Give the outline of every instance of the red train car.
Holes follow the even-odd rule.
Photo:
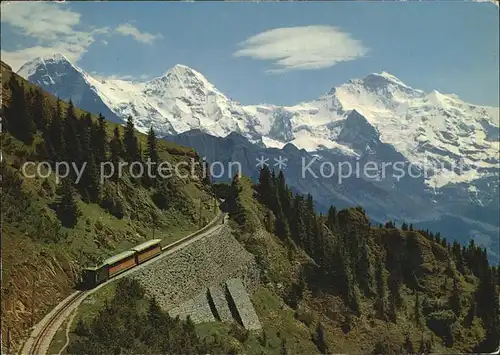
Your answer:
[[[88,288],[92,288],[105,281],[121,273],[157,256],[162,253],[161,244],[161,239],[153,239],[121,253],[104,260],[100,266],[84,268],[82,278],[83,285]]]
[[[137,265],[135,257],[136,251],[129,250],[109,258],[105,260],[103,264],[107,265],[109,278],[110,278],[131,268]]]
[[[154,239],[143,243],[130,250],[135,252],[135,260],[136,264],[140,264],[162,253],[160,242],[161,244],[161,239]]]

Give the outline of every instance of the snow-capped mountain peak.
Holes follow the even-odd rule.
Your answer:
[[[223,138],[235,131],[253,142],[260,142],[269,147],[281,148],[290,143],[308,151],[334,150],[350,156],[355,156],[382,143],[390,145],[412,163],[437,165],[455,163],[460,156],[465,163],[477,167],[462,174],[435,175],[428,180],[429,184],[441,185],[451,181],[469,181],[499,170],[498,140],[499,121],[498,108],[477,106],[463,102],[455,95],[447,95],[434,91],[429,93],[413,88],[388,72],[372,73],[363,78],[350,80],[313,101],[286,107],[265,104],[245,106],[228,98],[196,70],[179,63],[158,77],[144,83],[110,79],[98,80],[71,63],[61,54],[32,60],[20,69],[19,74],[65,100],[72,99],[75,104],[93,113],[102,113],[107,117],[118,121],[132,115],[138,129],[144,132],[153,127],[160,136],[176,134],[195,129]],[[361,147],[356,141],[366,142]]]
[[[202,74],[191,68],[181,64],[177,64],[164,73],[163,75],[148,82],[145,85],[144,94],[165,97],[195,97],[206,96],[212,94],[218,94],[223,96]]]
[[[49,55],[45,56],[36,58],[26,63],[19,69],[17,73],[21,76],[26,78],[35,75],[39,71],[44,71],[50,72],[66,70],[71,67],[72,68],[76,67],[70,62],[68,58],[61,53],[56,53]],[[58,68],[58,70],[54,69]]]

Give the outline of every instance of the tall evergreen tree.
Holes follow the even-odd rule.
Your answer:
[[[320,353],[321,354],[327,354],[328,352],[328,348],[325,337],[325,331],[323,325],[319,322],[318,322],[315,333],[313,338],[314,342]]]
[[[123,144],[124,146],[124,157],[127,162],[131,163],[135,161],[139,161],[140,160],[138,140],[137,139],[134,125],[133,120],[131,116],[129,116],[126,123],[124,130]]]
[[[72,101],[70,100],[67,108],[64,122],[64,126],[63,131],[64,141],[67,142],[65,152],[64,160],[68,162],[74,163],[81,168],[83,158],[83,154],[81,144],[81,138],[78,133],[79,133],[78,124],[77,119]],[[73,169],[72,171],[72,175],[73,181],[75,177]]]
[[[41,89],[36,89],[33,94],[32,109],[31,111],[33,116],[33,120],[35,125],[37,129],[42,131],[46,128],[48,120],[48,111],[47,109],[44,95]]]
[[[273,191],[273,182],[271,177],[271,173],[267,165],[264,165],[259,173],[259,180],[258,189],[259,199],[266,207],[272,208],[271,200]]]
[[[152,161],[150,162],[158,163],[159,159],[158,153],[157,149],[156,134],[152,127],[151,127],[149,131],[148,130],[147,149],[146,156]]]
[[[403,345],[403,349],[406,351],[404,352],[408,354],[412,354],[415,352],[414,349],[413,343],[411,339],[409,334],[407,332],[405,339],[405,341]]]
[[[486,337],[478,350],[482,352],[490,352],[496,350],[498,347],[498,341],[500,338],[500,323],[499,296],[493,275],[495,268],[487,268],[483,277],[480,278],[479,285],[474,298],[477,303],[477,311],[483,322],[486,333]]]
[[[66,177],[62,182],[59,193],[61,196],[56,206],[56,211],[59,219],[64,227],[71,228],[75,226],[81,213],[76,201],[71,181]]]
[[[332,206],[331,205],[328,211],[328,215],[327,224],[330,230],[334,230],[337,228],[338,224],[337,210],[336,207]]]
[[[388,286],[390,297],[394,302],[396,308],[400,308],[403,304],[403,300],[400,292],[400,288],[402,284],[402,276],[401,267],[399,264],[393,268],[390,273],[388,280]]]
[[[452,310],[456,315],[458,317],[460,317],[461,311],[461,302],[460,291],[458,285],[457,279],[456,276],[453,280],[453,286],[452,293],[449,300],[449,303]]]
[[[157,148],[156,136],[155,132],[152,127],[151,127],[148,133],[146,152],[146,157],[150,160],[151,164],[151,176],[148,172],[144,174],[143,183],[144,181],[145,186],[154,186],[156,182],[155,176],[157,171],[159,159]]]
[[[113,135],[109,145],[110,147],[110,159],[112,164],[114,168],[114,172],[111,178],[115,181],[117,181],[119,177],[119,166],[120,158],[124,155],[124,150],[122,142],[120,135],[120,131],[118,127],[115,127]]]
[[[107,153],[106,155],[107,147],[107,136],[106,121],[103,115],[99,114],[97,121],[97,123],[94,127],[94,131],[92,135],[93,145],[95,153],[94,155],[97,164],[99,165],[107,160]]]
[[[286,188],[284,176],[281,170],[276,181],[275,187],[275,191],[273,195],[274,205],[274,211],[276,215],[276,235],[283,239],[287,239],[290,235],[290,231],[288,222],[288,218],[286,218],[290,216],[290,202],[287,190]]]
[[[136,163],[142,164],[141,150],[136,134],[134,125],[133,120],[131,116],[129,116],[126,123],[124,130],[123,142],[124,150],[124,156],[125,160],[130,164],[134,164],[131,170],[131,174],[138,179],[134,181],[138,182],[142,180],[137,177],[141,173],[140,166]]]
[[[83,144],[82,148],[83,152],[83,161],[86,165],[83,171],[82,181],[80,183],[81,188],[79,188],[83,198],[89,202],[98,202],[101,188],[99,175],[100,171],[98,164],[96,161],[96,152],[93,148],[92,143],[92,121],[89,116],[86,122],[87,127],[83,133]]]
[[[286,340],[283,338],[281,342],[281,348],[280,355],[288,355],[287,347],[286,344]]]
[[[295,242],[299,247],[304,248],[306,237],[307,239],[307,233],[306,226],[304,220],[304,207],[303,198],[301,195],[297,195],[293,200],[293,209],[290,228],[291,229],[292,237]]]
[[[11,75],[8,86],[11,92],[11,101],[9,106],[5,107],[5,114],[6,124],[5,126],[12,135],[26,144],[31,144],[36,130],[35,124],[33,120],[33,116],[28,112],[28,101],[26,98],[24,88],[16,79],[14,75]]]
[[[66,143],[64,137],[64,126],[62,114],[61,103],[58,98],[56,105],[55,111],[52,119],[49,125],[49,129],[50,145],[48,150],[54,152],[53,161],[61,161],[65,159],[66,151]]]
[[[413,311],[414,318],[416,325],[420,327],[422,324],[422,315],[421,306],[419,298],[419,293],[417,290],[416,294],[414,308],[414,313]]]
[[[377,293],[376,308],[377,316],[382,319],[386,320],[388,312],[387,301],[387,283],[385,273],[385,269],[383,264],[380,259],[376,261],[375,273],[376,289]]]

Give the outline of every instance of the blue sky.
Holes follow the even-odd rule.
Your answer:
[[[373,72],[387,71],[414,88],[458,94],[463,100],[478,104],[499,106],[499,66],[498,7],[490,3],[444,2],[299,2],[262,3],[184,2],[174,3],[148,2],[2,3],[2,59],[17,69],[23,62],[40,55],[61,52],[85,70],[98,76],[131,78],[143,80],[161,75],[175,64],[183,64],[198,70],[227,96],[244,104],[270,103],[288,105],[313,99],[350,79],[363,77]]]

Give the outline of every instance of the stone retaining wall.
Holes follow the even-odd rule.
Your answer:
[[[207,289],[212,286],[223,286],[227,280],[234,278],[241,278],[245,286],[249,289],[259,281],[259,273],[254,256],[245,249],[232,235],[229,226],[225,225],[213,233],[201,239],[170,255],[166,256],[131,275],[141,283],[149,296],[154,296],[162,308],[168,311],[175,308],[192,299],[201,299],[206,296]],[[203,318],[204,311],[200,311],[200,317]],[[184,313],[180,310],[175,310],[180,314]]]

